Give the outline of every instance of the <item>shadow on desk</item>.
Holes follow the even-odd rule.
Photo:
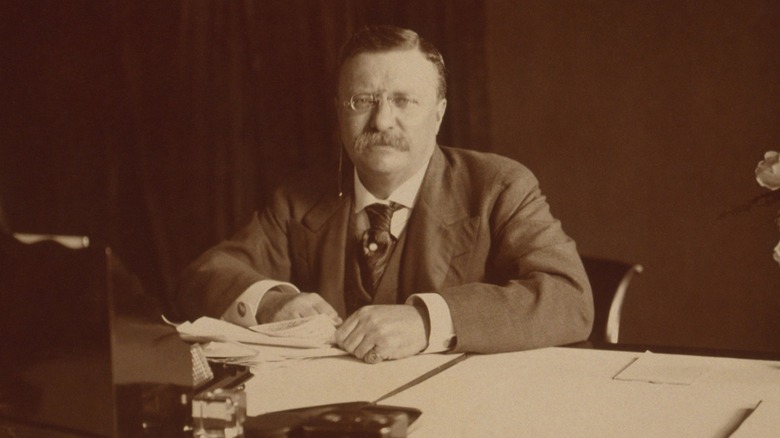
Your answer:
[[[583,341],[582,342],[565,345],[564,347],[594,349],[616,351],[634,351],[639,352],[650,351],[658,353],[692,355],[697,356],[720,357],[780,361],[780,351],[764,351],[742,350],[720,349],[693,347],[644,344],[614,344],[602,342]]]

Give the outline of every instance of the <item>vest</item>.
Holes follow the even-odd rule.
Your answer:
[[[407,297],[400,297],[398,291],[398,283],[400,272],[400,263],[406,239],[406,229],[402,232],[392,251],[387,267],[379,282],[373,299],[363,286],[361,278],[361,264],[359,260],[362,242],[355,238],[355,232],[354,214],[350,214],[347,237],[345,264],[344,295],[346,311],[347,316],[363,306],[370,304],[399,304],[404,302]]]

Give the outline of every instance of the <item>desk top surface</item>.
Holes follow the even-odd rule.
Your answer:
[[[424,412],[413,428],[411,436],[437,437],[514,436],[666,436],[697,436],[710,437],[729,436],[759,404],[780,405],[780,362],[729,358],[567,348],[551,348],[532,351],[471,357],[449,370],[382,402],[389,404],[414,407]],[[619,380],[627,369],[647,359],[651,354],[652,364],[634,376],[635,380]],[[689,383],[672,382],[670,373],[678,377],[680,372],[688,374]],[[655,373],[643,381],[642,373]]]
[[[681,436],[726,437],[738,429],[760,403],[765,411],[780,405],[780,361],[580,348],[558,347],[521,352],[486,355],[470,355],[417,384],[399,392],[391,390],[455,359],[456,355],[425,355],[374,366],[347,358],[327,358],[279,367],[253,370],[255,377],[247,386],[249,415],[256,415],[280,406],[285,409],[326,403],[381,400],[381,404],[417,408],[423,414],[411,427],[410,436],[430,437],[583,436],[603,437],[618,436]]]

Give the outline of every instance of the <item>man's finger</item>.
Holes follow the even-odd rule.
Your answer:
[[[363,358],[364,362],[365,362],[369,364],[376,364],[381,362],[384,360],[383,356],[379,353],[378,352],[377,347],[375,347],[370,350],[367,353]]]
[[[333,307],[323,299],[321,300],[316,300],[313,304],[314,309],[320,314],[324,314],[330,317],[336,325],[340,325],[343,321]]]
[[[359,347],[362,342],[364,342],[364,333],[359,330],[353,330],[346,338],[340,346],[346,351],[354,355],[355,350]]]
[[[343,346],[344,342],[348,336],[352,333],[357,324],[357,318],[355,318],[355,313],[349,317],[337,328],[335,332],[334,337],[338,345]]]
[[[366,354],[374,348],[376,347],[373,341],[369,341],[368,337],[363,337],[361,343],[354,349],[353,355],[361,360],[365,358]]]

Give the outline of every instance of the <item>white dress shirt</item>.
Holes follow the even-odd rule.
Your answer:
[[[355,238],[359,239],[369,227],[368,217],[365,211],[365,207],[374,203],[388,204],[392,202],[403,206],[392,214],[390,232],[396,239],[400,236],[407,224],[427,168],[427,162],[410,178],[389,195],[387,199],[378,199],[365,188],[356,171],[354,179],[354,208],[356,232]],[[430,330],[427,347],[422,353],[431,353],[445,351],[450,348],[454,337],[454,329],[449,308],[443,298],[438,293],[421,293],[412,295],[407,299],[406,304],[422,306],[426,308],[429,316]],[[275,288],[285,291],[301,293],[292,283],[269,280],[263,280],[252,285],[233,302],[226,312],[222,315],[222,319],[244,326],[257,325],[255,316],[260,302],[267,291]]]

